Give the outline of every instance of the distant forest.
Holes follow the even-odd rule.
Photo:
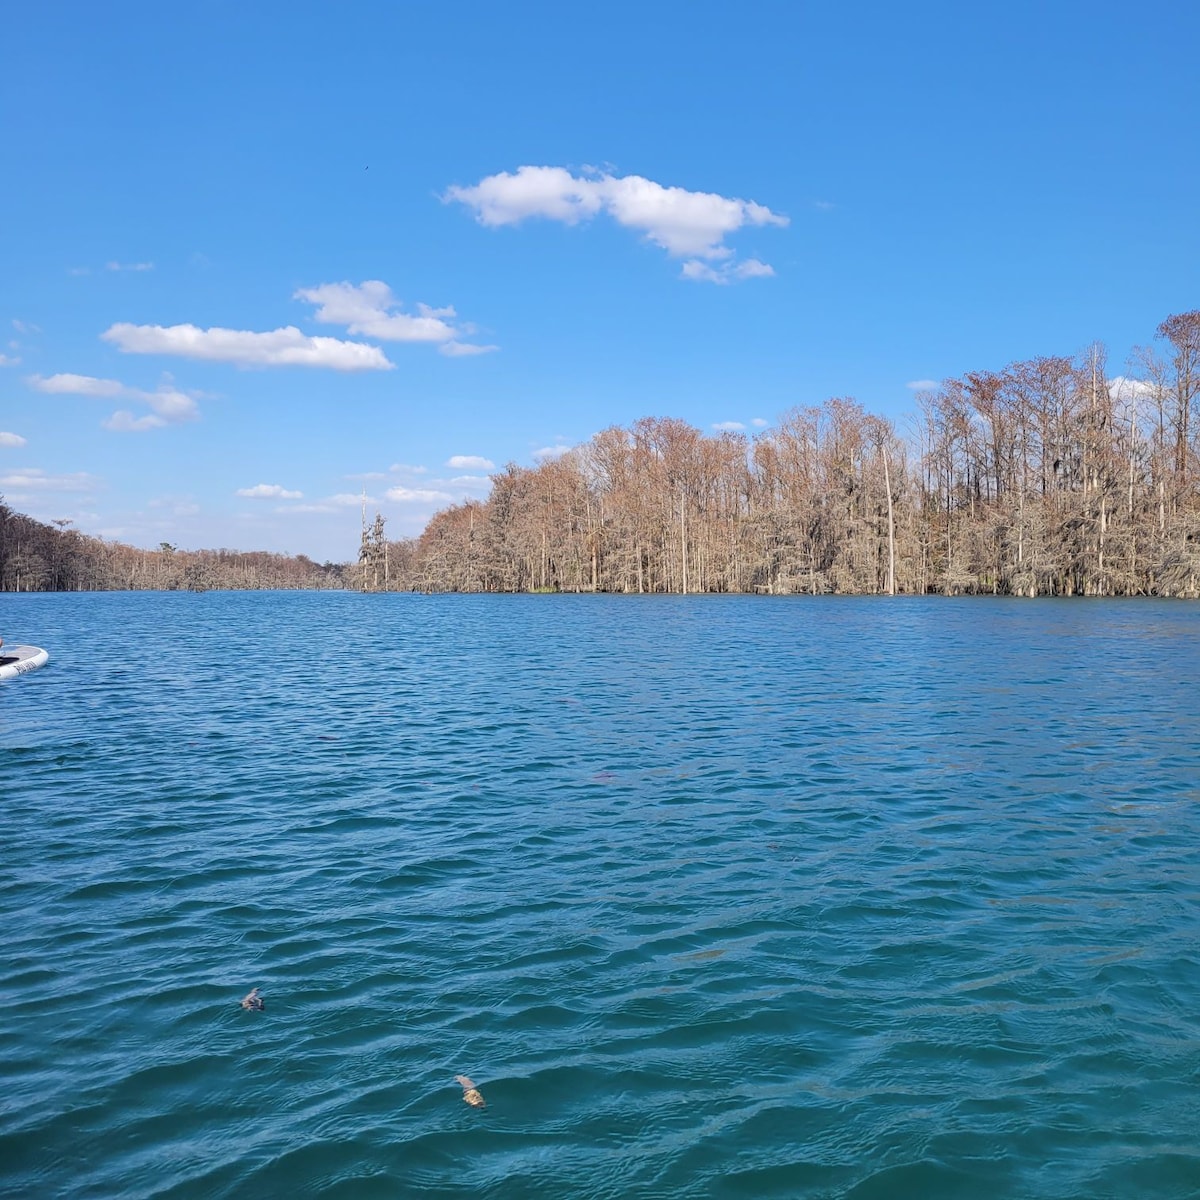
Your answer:
[[[952,379],[918,396],[919,412],[906,436],[849,398],[791,410],[773,428],[750,439],[738,432],[709,436],[681,420],[652,418],[604,431],[563,457],[530,469],[510,465],[494,477],[490,498],[446,508],[413,541],[387,542],[381,519],[364,534],[358,573],[362,587],[471,592],[527,591],[984,594],[1196,597],[1200,588],[1200,442],[1192,412],[1200,386],[1200,310],[1169,317],[1157,328],[1157,346],[1135,352],[1137,379],[1111,378],[1099,344],[1076,358],[1042,357]]]
[[[531,469],[510,465],[493,476],[490,497],[442,509],[415,540],[389,541],[382,516],[363,532],[358,564],[345,566],[261,552],[144,550],[85,536],[61,522],[46,526],[0,505],[0,589],[8,591],[151,588],[338,588],[475,592],[766,593],[1094,595],[1200,596],[1200,431],[1192,411],[1200,402],[1200,310],[1169,317],[1158,326],[1156,345],[1135,351],[1136,379],[1110,376],[1101,345],[1074,357],[1042,357],[945,381],[917,397],[919,413],[904,433],[849,398],[793,409],[760,435],[724,432],[712,437],[679,419],[649,418],[603,431],[569,453]]]
[[[319,565],[304,556],[222,550],[181,551],[165,541],[152,551],[84,535],[65,520],[46,524],[14,511],[0,499],[0,591],[11,592],[101,590],[174,589],[344,588],[352,569],[331,563]]]

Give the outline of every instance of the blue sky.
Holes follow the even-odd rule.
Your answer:
[[[791,407],[845,394],[901,422],[914,408],[914,383],[1105,341],[1114,374],[1167,314],[1200,307],[1198,6],[1186,3],[809,4],[799,3],[517,4],[80,2],[8,5],[0,45],[0,493],[17,509],[136,544],[278,550],[343,561],[356,555],[361,489],[388,518],[391,535],[413,534],[448,500],[486,495],[490,465],[525,464],[639,416],[674,415],[705,429],[736,422],[753,435]]]

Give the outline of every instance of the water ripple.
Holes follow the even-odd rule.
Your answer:
[[[1200,953],[1200,719],[1192,699],[1200,661],[1193,611],[1184,604],[731,598],[449,597],[213,593],[6,597],[4,626],[54,649],[51,666],[0,690],[6,839],[0,874],[7,965],[0,991],[0,1192],[17,1195],[221,1197],[239,1195],[573,1197],[1194,1197],[1200,1185]],[[458,1073],[478,1080],[487,1109],[464,1105]],[[252,985],[267,998],[262,1014],[237,1005]],[[118,668],[94,651],[119,644]]]

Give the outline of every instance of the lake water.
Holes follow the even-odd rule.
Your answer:
[[[25,1197],[879,1197],[1196,1197],[1200,1179],[1200,607],[1165,602],[703,597],[461,597],[188,593],[0,596],[0,634],[52,650],[46,669],[0,687],[0,930],[0,1192]],[[488,1107],[465,1105],[458,1073],[474,1079]],[[243,1012],[237,1000],[259,985],[266,1011]]]

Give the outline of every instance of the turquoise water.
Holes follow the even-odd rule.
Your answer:
[[[46,669],[0,687],[3,838],[0,848],[0,1191],[16,1196],[947,1197],[1196,1197],[1200,1186],[1200,608],[1160,602],[761,598],[457,597],[190,593],[0,597],[0,634],[52,650]],[[458,1073],[475,1080],[488,1107],[464,1105]],[[237,1000],[257,984],[267,1010],[246,1013]]]

